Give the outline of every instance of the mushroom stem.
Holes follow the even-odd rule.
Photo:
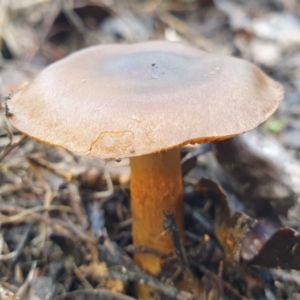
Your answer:
[[[180,148],[164,151],[157,153],[130,158],[131,166],[131,200],[133,231],[133,244],[154,248],[164,253],[172,251],[173,245],[169,234],[164,232],[163,225],[164,218],[163,211],[168,210],[174,213],[181,236],[183,237],[184,228],[183,221],[183,204],[182,183],[180,157]],[[139,253],[134,255],[136,263],[144,270],[150,274],[157,275],[161,270],[161,260],[157,257],[151,254],[145,254]]]

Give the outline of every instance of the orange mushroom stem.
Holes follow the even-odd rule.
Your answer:
[[[168,210],[174,213],[181,234],[183,237],[183,206],[182,185],[180,155],[180,149],[172,149],[172,150],[146,155],[131,158],[131,201],[133,224],[133,238],[134,244],[153,248],[165,253],[172,251],[173,247],[171,239],[169,235],[163,232],[163,211]],[[160,259],[152,254],[147,254],[139,253],[135,255],[135,260],[140,267],[150,274],[157,275],[161,270],[161,264]]]
[[[131,166],[131,201],[133,230],[132,234],[134,244],[156,249],[164,253],[172,252],[173,246],[170,235],[163,231],[163,221],[164,223],[163,211],[168,210],[174,213],[178,227],[182,237],[184,232],[183,211],[183,203],[181,169],[180,158],[180,148],[170,150],[157,153],[130,158]],[[137,253],[134,258],[136,263],[144,270],[150,274],[157,275],[161,270],[161,260],[156,255],[145,253]],[[140,299],[151,299],[151,289],[144,286],[138,286],[138,292]]]

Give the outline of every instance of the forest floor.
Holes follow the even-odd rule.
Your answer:
[[[300,299],[300,211],[299,207],[300,183],[300,2],[296,0],[139,0],[0,0],[0,13],[0,160],[0,299],[43,299],[127,300],[136,299],[135,284],[142,281],[157,291],[156,299],[175,299],[179,300],[198,299]],[[188,261],[180,261],[180,256],[173,253],[164,257],[166,267],[157,278],[151,277],[138,268],[132,259],[135,252],[152,250],[132,246],[130,199],[130,168],[128,160],[104,161],[75,154],[63,149],[48,146],[24,137],[10,126],[5,116],[5,102],[40,71],[50,64],[77,50],[93,45],[109,43],[133,43],[156,39],[180,41],[215,54],[236,56],[251,61],[284,86],[285,98],[277,112],[256,130],[236,138],[219,148],[208,144],[183,147],[182,162],[185,208],[185,246],[176,250],[185,252]],[[198,278],[198,286],[182,293],[173,283],[174,274],[180,277],[188,269]]]

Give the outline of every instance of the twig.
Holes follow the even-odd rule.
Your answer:
[[[31,155],[27,155],[26,158],[29,162],[30,164],[35,165],[38,167],[44,168],[45,169],[63,178],[65,181],[70,182],[73,178],[72,174],[71,173],[57,167],[56,164],[51,163],[35,155],[29,154]]]
[[[132,281],[144,284],[152,288],[156,291],[172,299],[177,300],[193,300],[194,298],[192,294],[187,292],[181,291],[176,288],[173,286],[162,283],[161,281],[142,272],[132,272],[125,269],[123,267],[121,271],[111,271],[110,270],[108,279],[119,279],[123,281]]]
[[[18,288],[16,286],[9,283],[5,281],[0,280],[0,286],[1,286],[6,289],[12,292],[12,293],[16,293],[18,290]]]
[[[28,225],[26,230],[24,234],[23,234],[19,243],[18,244],[18,245],[14,251],[7,254],[4,254],[0,255],[0,260],[4,261],[9,260],[13,263],[15,263],[19,257],[24,247],[29,236],[30,230],[31,232],[32,226],[30,225]]]
[[[103,198],[110,197],[114,192],[114,188],[111,176],[110,175],[110,174],[106,168],[103,169],[103,174],[105,178],[107,185],[107,190],[105,191],[100,191],[93,193],[93,197],[98,198]]]
[[[88,236],[88,240],[93,241],[93,240],[96,241],[93,237],[86,235],[82,229],[74,224],[66,213],[63,212],[62,215],[65,221],[68,226],[77,236],[83,238],[81,239],[86,239]]]
[[[0,211],[3,212],[9,213],[17,211],[19,212],[17,219],[15,216],[10,217],[0,214],[0,224],[23,223],[31,223],[29,224],[35,223],[42,222],[51,227],[60,234],[70,239],[75,242],[79,240],[87,242],[96,243],[96,239],[93,237],[87,235],[72,223],[70,222],[65,222],[59,219],[49,219],[39,214],[35,213],[25,213],[26,209],[20,207],[16,207],[5,205],[0,205]],[[57,210],[54,208],[65,208],[65,206],[59,205],[52,205],[48,210]],[[42,210],[45,208],[43,207],[40,208],[36,210]],[[69,207],[66,209],[69,210]]]
[[[30,161],[29,162],[38,166],[44,168],[57,175],[61,177],[66,181],[68,182],[75,181],[81,182],[81,179],[82,173],[73,172],[69,172],[59,168],[54,164],[34,155],[28,155],[26,159]],[[95,198],[106,198],[111,196],[114,192],[114,188],[112,179],[110,174],[108,170],[104,168],[103,171],[103,176],[107,186],[107,190],[94,192],[92,195]]]
[[[132,5],[130,1],[128,1],[127,5],[129,5],[130,10],[134,10],[144,14],[150,14],[158,11],[161,4],[162,4],[163,0],[148,0],[148,1],[139,3],[139,1],[134,2]]]
[[[147,247],[135,245],[129,245],[125,247],[125,250],[130,253],[143,253],[152,254],[162,259],[166,259],[170,256],[166,254],[155,249]]]
[[[194,276],[193,275],[189,267],[189,264],[186,253],[180,238],[178,227],[177,228],[175,217],[173,213],[169,211],[164,211],[164,229],[168,231],[172,239],[175,250],[176,255],[178,259],[180,265],[184,274],[184,277],[187,284],[189,290],[193,291],[193,294],[198,294],[197,287],[199,284],[195,282]]]
[[[124,228],[132,225],[132,218],[127,218],[129,219],[124,219],[126,220],[119,222],[117,225],[116,223],[116,227],[115,225],[116,229],[120,230]]]
[[[8,216],[1,214],[0,215],[0,220],[1,224],[6,224],[13,223],[17,222],[21,220],[27,216],[29,216],[37,212],[41,211],[45,211],[45,210],[49,211],[53,211],[55,210],[67,212],[72,212],[72,209],[69,207],[62,205],[52,205],[47,208],[43,206],[34,207],[29,209],[25,209],[21,211],[21,212],[17,214],[12,216]],[[9,206],[3,206],[0,209],[0,211],[2,211]]]
[[[130,253],[143,253],[152,254],[162,259],[163,260],[163,264],[168,264],[168,265],[177,263],[178,259],[177,255],[172,255],[163,253],[155,249],[147,247],[134,245],[129,245],[125,247],[125,251],[129,252]],[[205,250],[206,246],[207,243],[205,241],[193,248],[190,248],[188,252],[186,252],[186,256],[188,257],[188,260],[193,259],[199,259],[199,254],[204,255],[202,254],[206,252]]]
[[[73,7],[73,1],[69,1],[63,0],[65,1],[60,1],[61,9],[65,15],[68,21],[77,31],[83,38],[88,46],[96,44],[100,42],[99,37],[88,30],[87,29],[84,23],[74,10]]]
[[[234,288],[231,284],[223,280],[222,279],[222,283],[224,287],[225,288],[233,294],[233,295],[242,300],[249,300],[249,298],[247,298],[240,294],[238,290]]]
[[[189,160],[193,158],[198,158],[196,157],[201,156],[209,152],[213,151],[212,147],[210,143],[205,143],[207,144],[202,144],[194,150],[189,152],[189,153],[184,156],[181,160],[181,164],[183,164]]]
[[[122,293],[114,292],[110,290],[102,288],[103,289],[85,290],[79,290],[71,292],[68,292],[62,295],[58,296],[56,296],[53,300],[75,299],[76,299],[81,296],[87,296],[87,298],[94,298],[90,296],[96,296],[97,299],[116,300],[136,300],[136,299],[123,294]]]
[[[93,289],[93,287],[84,276],[78,268],[74,262],[73,265],[73,272],[75,276],[76,276],[78,280],[79,279],[84,287],[84,288],[88,290]]]
[[[189,271],[188,262],[184,247],[183,246],[180,238],[178,229],[176,223],[175,217],[173,213],[170,211],[164,211],[164,229],[168,231],[170,235],[174,245],[176,254],[183,271]]]
[[[7,145],[1,153],[0,156],[0,164],[6,156],[14,149],[20,145],[27,137],[28,136],[22,135],[19,140],[13,143],[13,135],[9,128],[8,127],[6,123],[5,122],[4,127],[6,130],[10,140],[9,144]]]
[[[44,223],[60,234],[70,239],[75,242],[78,242],[78,239],[82,241],[87,242],[96,243],[96,238],[86,235],[83,231],[68,220],[68,222],[63,221],[59,219],[51,218],[53,219],[46,218],[39,214],[33,212],[36,211],[42,211],[46,208],[42,207],[38,207],[31,209],[24,209],[19,207],[15,207],[6,205],[0,205],[0,212],[10,213],[15,212],[19,213],[15,216],[8,216],[0,214],[0,224],[19,223],[31,223],[42,222]],[[60,205],[53,205],[48,208],[48,210],[57,210],[69,212],[73,210],[68,207]]]
[[[18,259],[22,253],[22,249],[23,250],[25,246],[27,241],[28,241],[30,233],[32,229],[32,225],[30,224],[28,224],[26,229],[24,233],[22,234],[21,239],[16,248],[14,252],[15,252],[15,255],[10,259],[11,263],[13,263],[14,264]]]
[[[86,31],[85,25],[78,15],[74,12],[73,7],[73,1],[63,0],[65,1],[60,1],[60,3],[61,9],[72,26],[83,36],[84,36],[87,30]]]
[[[85,209],[84,208],[82,204],[82,201],[81,196],[79,192],[78,187],[76,184],[71,182],[71,183],[68,184],[68,188],[70,197],[69,199],[70,201],[70,205],[73,209],[73,211],[75,215],[77,220],[83,229],[87,229],[88,227],[88,220]]]
[[[34,46],[31,52],[29,57],[26,60],[31,61],[36,54],[40,51],[43,45],[47,43],[46,39],[53,25],[55,20],[59,14],[60,12],[60,8],[58,4],[54,1],[48,1],[49,3],[48,10],[47,8],[47,12],[43,17],[41,25],[40,23],[41,34],[39,34],[37,43]]]
[[[158,18],[164,23],[170,27],[175,29],[180,34],[187,39],[192,43],[197,46],[207,51],[212,52],[220,52],[220,49],[227,54],[230,54],[231,50],[213,43],[209,40],[204,37],[203,37],[196,33],[184,22],[178,18],[174,15],[173,15],[168,12],[164,11],[158,14]]]
[[[36,164],[31,164],[31,166],[35,171],[37,179],[38,179],[42,186],[45,192],[44,200],[43,203],[45,208],[44,211],[44,217],[47,218],[49,217],[49,213],[48,209],[51,204],[54,197],[53,192],[50,186],[45,179],[42,172],[42,169],[35,165]],[[46,241],[47,233],[47,227],[45,224],[41,224],[40,230],[41,232],[41,237],[42,245],[44,245]]]
[[[229,291],[236,297],[242,300],[249,300],[249,299],[240,294],[238,290],[234,288],[231,284],[225,281],[216,274],[207,269],[203,266],[198,264],[199,263],[194,262],[194,265],[203,273],[209,277],[211,277],[214,281],[219,282]]]
[[[6,196],[14,193],[15,192],[20,190],[24,188],[24,183],[22,182],[18,183],[12,183],[14,184],[8,183],[2,183],[1,187],[0,188],[0,196]]]
[[[187,292],[181,291],[174,287],[175,286],[168,285],[157,279],[145,273],[138,267],[134,263],[128,256],[120,253],[109,239],[105,230],[103,230],[103,237],[105,237],[104,245],[98,245],[99,252],[101,256],[106,257],[107,262],[109,259],[109,264],[118,268],[121,266],[121,270],[114,270],[110,269],[108,277],[99,277],[99,279],[119,279],[125,282],[131,281],[136,282],[142,283],[150,287],[156,291],[172,299],[177,300],[193,300],[194,298],[192,294]]]
[[[212,221],[207,218],[206,218],[199,212],[191,207],[189,204],[185,203],[184,206],[184,208],[185,212],[189,214],[192,218],[194,222],[198,223],[203,231],[211,236],[215,236],[214,230],[214,226]]]
[[[26,279],[23,283],[19,288],[16,294],[20,299],[24,299],[24,297],[27,291],[31,280],[34,278],[36,269],[37,263],[35,260],[33,263],[32,261],[30,272],[28,274]]]

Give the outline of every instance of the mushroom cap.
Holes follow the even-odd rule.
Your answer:
[[[163,41],[151,41],[143,43],[127,45],[104,45],[96,46],[79,51],[49,66],[38,75],[33,82],[14,95],[8,104],[10,122],[19,130],[32,138],[49,144],[66,148],[72,151],[106,159],[138,156],[182,146],[189,143],[199,143],[228,138],[252,129],[265,120],[276,110],[283,97],[283,90],[280,84],[272,80],[258,68],[246,61],[235,58],[211,54],[182,44]]]

